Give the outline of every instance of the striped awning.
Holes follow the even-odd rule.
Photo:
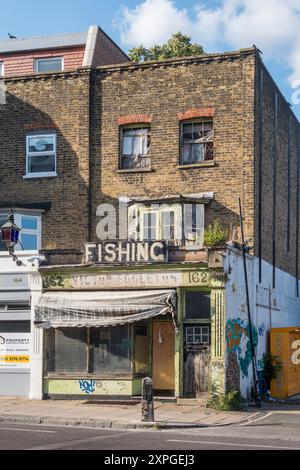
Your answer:
[[[146,290],[142,291],[112,291],[90,292],[52,292],[41,294],[35,307],[35,322],[36,326],[47,329],[52,328],[75,327],[105,327],[145,320],[160,315],[171,314],[174,320],[176,308],[176,290]]]

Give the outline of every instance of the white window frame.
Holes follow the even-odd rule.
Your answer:
[[[42,221],[41,212],[37,211],[25,210],[18,210],[14,211],[14,221],[17,226],[21,228],[20,237],[20,241],[23,234],[28,234],[37,235],[37,249],[33,250],[22,250],[20,244],[16,245],[15,253],[23,254],[27,255],[32,253],[36,254],[41,248]],[[34,230],[30,229],[22,229],[22,217],[26,217],[35,218],[37,221],[37,229]],[[0,216],[4,216],[7,217],[8,211],[4,209],[0,211]],[[0,256],[8,253],[5,251],[1,251]]]
[[[185,206],[183,203],[159,204],[146,205],[139,203],[137,203],[128,207],[128,239],[135,241],[144,241],[144,214],[149,213],[157,213],[158,215],[157,219],[156,236],[156,240],[163,240],[162,235],[162,220],[161,213],[172,211],[175,213],[174,220],[174,241],[170,240],[171,244],[177,246],[184,245],[186,249],[193,250],[203,248],[203,244],[205,221],[205,204],[201,203],[197,204],[196,220],[199,227],[191,234],[192,227],[185,227]],[[193,241],[191,236],[195,239]]]
[[[48,57],[40,58],[35,59],[34,65],[35,73],[55,73],[57,72],[64,71],[64,57],[58,56],[59,57],[53,56],[52,57]],[[61,62],[61,70],[57,71],[52,71],[44,72],[39,71],[39,67],[38,66],[40,62],[43,62],[50,61],[53,60],[60,60]]]
[[[0,61],[0,77],[4,77],[4,62],[2,61]]]
[[[148,207],[144,206],[139,209],[139,219],[140,225],[139,240],[142,241],[144,240],[144,215],[148,213],[157,213],[156,238],[158,240],[163,240],[162,235],[162,219],[161,215],[165,212],[174,212],[174,240],[170,240],[171,244],[174,241],[175,244],[181,244],[182,238],[182,207],[178,204],[171,204],[169,207],[165,204],[155,204]]]
[[[24,179],[29,178],[55,177],[57,176],[57,138],[56,133],[45,133],[43,134],[30,134],[26,136],[26,173],[23,177]],[[52,155],[54,152],[55,164],[55,171],[47,172],[41,172],[31,173],[29,170],[29,160],[31,156],[48,155]],[[48,138],[53,136],[54,142],[54,150],[50,152],[30,152],[29,147],[30,139],[37,138]]]
[[[209,345],[210,343],[210,339],[211,335],[210,330],[210,326],[207,324],[198,324],[196,325],[186,325],[185,328],[185,343],[188,344],[202,344]],[[197,337],[199,336],[202,340],[204,336],[208,336],[208,341],[203,342],[205,341],[196,342],[196,337]],[[191,336],[193,339],[193,341],[188,341],[188,336]],[[208,332],[204,334],[203,329],[207,328]],[[201,331],[198,333],[196,333],[196,329],[198,329]]]

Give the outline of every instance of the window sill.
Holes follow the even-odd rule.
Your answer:
[[[35,256],[39,255],[39,250],[23,250],[17,251],[17,250],[13,253],[19,257],[22,257]],[[11,256],[8,251],[0,251],[0,257],[11,257]]]
[[[81,373],[66,373],[52,372],[50,373],[45,373],[44,378],[50,380],[50,379],[57,380],[80,380],[84,379],[87,380],[93,379],[94,380],[113,380],[117,379],[132,380],[136,377],[131,373],[125,374],[127,373],[85,373],[87,372]]]
[[[152,168],[137,168],[135,169],[117,169],[116,172],[120,174],[133,173],[138,173],[151,172],[153,171]]]
[[[23,179],[29,179],[46,178],[53,178],[58,176],[56,172],[52,172],[54,173],[41,173],[31,174],[27,174],[23,176]]]
[[[206,167],[212,167],[216,166],[216,165],[215,161],[205,161],[205,162],[190,164],[182,164],[177,166],[177,169],[181,169],[180,170],[184,169],[188,169]]]

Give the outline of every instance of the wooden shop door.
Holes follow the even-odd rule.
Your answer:
[[[152,334],[152,368],[153,386],[154,390],[175,390],[175,335],[174,326],[172,322],[155,321],[151,324],[153,325]]]

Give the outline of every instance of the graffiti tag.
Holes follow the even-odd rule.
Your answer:
[[[79,380],[79,384],[81,391],[82,391],[88,394],[95,392],[95,381],[93,380]]]
[[[259,336],[264,336],[264,335],[266,328],[264,323],[263,323],[259,326],[258,331]]]

